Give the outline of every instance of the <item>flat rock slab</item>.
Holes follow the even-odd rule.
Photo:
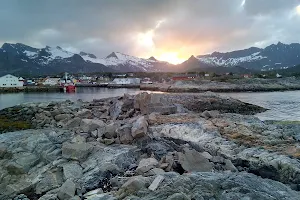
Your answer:
[[[189,172],[195,171],[204,172],[209,172],[213,169],[213,165],[209,162],[207,158],[205,157],[200,153],[193,149],[194,150],[190,150],[186,148],[184,149],[184,153],[178,153],[179,159],[180,164],[181,164],[183,169]]]
[[[146,159],[142,159],[139,163],[138,168],[137,166],[136,173],[138,174],[142,174],[149,171],[150,170],[156,167],[157,165],[158,167],[158,161],[154,158],[148,158]]]
[[[157,189],[159,185],[164,179],[165,178],[161,175],[158,175],[151,184],[148,188],[149,190],[153,191]]]
[[[91,151],[92,151],[93,147],[93,146],[87,143],[63,143],[62,150],[62,155],[64,158],[78,160],[84,160]]]

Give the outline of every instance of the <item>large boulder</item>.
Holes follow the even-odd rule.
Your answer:
[[[142,114],[149,114],[153,112],[157,112],[163,114],[172,114],[176,113],[177,109],[177,107],[171,103],[166,100],[162,94],[149,94],[145,92],[144,92],[136,95],[134,101],[134,108],[141,111]]]
[[[120,141],[120,143],[124,144],[128,144],[132,143],[133,139],[132,134],[131,136],[131,132],[132,126],[129,124],[122,126],[116,130],[118,137]]]
[[[76,127],[79,127],[81,123],[82,119],[78,117],[74,117],[76,118],[71,119],[65,123],[64,127],[70,129],[72,129]]]
[[[75,114],[75,115],[80,118],[91,118],[92,117],[92,113],[91,110],[87,109],[83,109],[79,111]]]
[[[56,121],[67,120],[71,119],[72,117],[72,115],[70,114],[59,114],[54,117],[54,118]]]
[[[148,124],[144,116],[143,116],[139,118],[138,118],[134,124],[133,122],[133,128],[132,126],[131,132],[132,136],[134,139],[143,137],[147,135],[147,130]]]
[[[142,159],[139,163],[138,168],[137,166],[136,173],[139,174],[143,174],[154,168],[158,166],[158,161],[154,158],[149,158],[145,159]]]
[[[184,170],[188,172],[196,171],[203,172],[208,172],[212,171],[213,167],[213,166],[206,157],[201,154],[195,150],[193,149],[191,150],[187,148],[185,148],[184,151],[184,153],[178,153],[179,161],[179,162]]]
[[[117,119],[120,114],[122,113],[122,109],[123,103],[122,101],[115,101],[111,106],[109,109],[109,114],[113,119]]]
[[[105,124],[102,120],[90,119],[82,119],[80,126],[80,127],[84,133],[85,132],[91,133],[91,132],[96,130],[101,127],[105,126]]]
[[[72,163],[67,163],[63,165],[63,171],[65,179],[76,180],[76,179],[80,179],[82,177],[83,173],[82,168],[79,164],[75,162],[70,162]]]
[[[144,186],[154,178],[149,178],[138,176],[127,182],[118,192],[118,193],[122,199],[131,199],[131,195],[135,195],[135,199],[141,199],[145,200],[156,199],[169,199],[174,200],[195,199],[199,200],[208,199],[215,199],[215,198],[224,200],[235,199],[260,199],[264,200],[271,199],[280,199],[299,200],[300,193],[291,189],[290,187],[279,182],[268,179],[264,179],[255,175],[247,173],[234,173],[230,172],[226,173],[208,172],[198,172],[181,175],[173,172],[170,172],[163,174],[164,180],[159,185],[157,189],[153,192],[149,192],[149,189]]]
[[[45,173],[41,174],[40,179],[37,183],[35,187],[35,193],[38,194],[43,194],[49,191],[59,187],[63,184],[63,175],[61,170],[56,168],[55,169],[46,171]]]
[[[112,123],[111,123],[105,126],[104,133],[105,138],[106,138],[110,139],[115,138],[117,137],[117,133],[116,131],[119,126],[119,124],[114,122]]]
[[[76,189],[76,187],[74,183],[70,180],[67,180],[60,188],[59,193],[58,191],[58,195],[57,195],[60,200],[68,200],[73,197],[74,197]]]
[[[92,151],[93,147],[93,146],[87,143],[70,143],[64,142],[62,148],[62,156],[65,158],[69,159],[78,160],[80,161],[86,159],[86,158],[91,151]]]

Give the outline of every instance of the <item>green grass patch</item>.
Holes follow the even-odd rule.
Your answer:
[[[22,130],[31,128],[31,124],[29,122],[25,121],[21,121],[17,120],[15,121],[11,119],[9,119],[3,116],[0,116],[0,133],[4,131],[5,131]]]

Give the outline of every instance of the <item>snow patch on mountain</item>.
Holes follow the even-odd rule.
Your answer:
[[[205,62],[203,63],[219,66],[235,66],[241,63],[257,61],[257,60],[261,60],[267,58],[260,55],[259,56],[260,52],[256,52],[248,56],[233,58],[224,59],[223,57],[214,57],[209,55],[203,56],[197,56],[196,58],[202,62]]]
[[[30,58],[35,58],[39,55],[38,54],[37,52],[34,52],[26,50],[22,53],[26,54],[26,56],[28,56]]]
[[[153,62],[157,62],[156,61],[145,59],[139,58],[121,53],[119,52],[114,52],[105,58],[92,58],[87,55],[82,56],[82,58],[86,61],[88,61],[94,63],[99,63],[108,66],[112,66],[125,65],[129,64],[135,67],[137,67],[141,69],[142,71],[146,71],[153,66]]]
[[[73,53],[72,53],[62,49],[63,48],[58,47],[54,48],[53,47],[49,47],[45,49],[47,50],[46,51],[51,54],[49,58],[50,60],[48,61],[53,60],[59,58],[64,58],[62,59],[71,57],[75,54]]]

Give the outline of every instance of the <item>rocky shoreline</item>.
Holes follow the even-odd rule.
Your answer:
[[[8,88],[4,88],[0,87],[0,94],[3,93],[13,93],[24,92],[28,93],[33,92],[63,92],[63,87],[59,86],[26,86],[22,87],[17,87],[19,88],[14,87]]]
[[[83,199],[93,200],[136,199],[200,200],[205,199],[300,199],[300,124],[282,124],[274,122],[263,122],[252,115],[266,110],[263,108],[209,92],[201,94],[155,94],[141,93],[134,96],[126,94],[121,97],[94,100],[90,102],[77,101],[73,102],[30,103],[6,109],[0,111],[0,116],[10,122],[22,120],[31,126],[2,128],[0,136],[0,199],[29,200],[38,199],[42,200]]]
[[[266,92],[283,91],[296,90],[300,90],[300,81],[296,79],[292,78],[278,79],[262,79],[256,78],[254,79],[229,80],[226,82],[203,80],[180,81],[161,84],[141,84],[140,89],[146,91],[155,91],[175,93],[193,93],[210,91],[213,92]]]

